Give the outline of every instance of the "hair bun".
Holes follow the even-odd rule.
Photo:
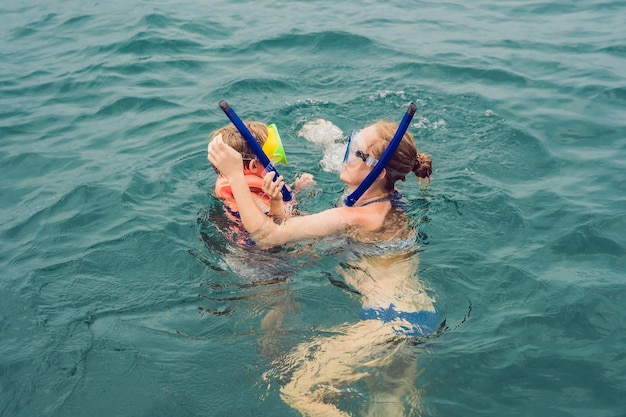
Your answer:
[[[422,178],[429,178],[432,173],[432,161],[431,157],[427,154],[423,153],[419,153],[413,167],[413,171],[417,177]]]

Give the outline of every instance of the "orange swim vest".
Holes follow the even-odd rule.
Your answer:
[[[233,196],[232,190],[228,181],[225,177],[219,176],[216,181],[215,186],[215,195],[223,201],[228,213],[235,218],[238,218],[238,207]],[[270,208],[270,197],[263,192],[262,189],[263,178],[253,174],[245,174],[244,177],[248,186],[250,189],[257,204],[262,211],[267,214]]]
[[[222,200],[226,214],[233,222],[229,227],[229,231],[224,235],[230,240],[242,247],[250,247],[256,244],[252,241],[241,223],[238,207],[235,200],[229,183],[226,178],[222,176],[218,176],[215,185],[214,191],[216,196]],[[270,208],[270,197],[262,191],[263,178],[253,174],[243,174],[246,182],[252,193],[253,198],[261,210],[268,215]],[[295,198],[289,205],[290,211],[295,205]]]

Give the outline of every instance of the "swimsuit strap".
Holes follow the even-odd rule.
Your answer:
[[[371,204],[379,202],[390,201],[392,200],[392,196],[388,196],[367,202],[357,207],[363,207],[368,205]]]
[[[370,201],[359,206],[360,207],[379,202],[387,201],[391,201],[393,207],[397,207],[405,211],[407,210],[407,206],[403,199],[402,194],[398,191],[394,189],[393,193],[386,197],[384,197],[374,200]]]
[[[391,196],[391,202],[393,206],[402,210],[403,211],[407,212],[408,210],[407,204],[405,200],[404,201],[403,196],[398,190],[394,190],[394,191]]]

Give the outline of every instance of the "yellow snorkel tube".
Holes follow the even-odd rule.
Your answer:
[[[277,128],[275,124],[270,124],[267,128],[267,138],[262,148],[263,151],[273,163],[282,163],[286,164],[287,162],[285,151]]]

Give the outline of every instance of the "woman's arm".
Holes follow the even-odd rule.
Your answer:
[[[256,243],[265,246],[272,246],[307,239],[332,235],[344,231],[348,225],[358,222],[358,218],[354,216],[358,211],[348,207],[334,208],[316,214],[289,218],[281,224],[277,224],[263,213],[254,201],[243,174],[243,164],[241,155],[223,141],[221,135],[217,135],[208,145],[208,159],[228,180],[239,210],[240,217],[244,226]]]
[[[313,214],[301,216],[290,217],[281,223],[277,224],[272,222],[271,227],[264,227],[250,234],[253,240],[263,245],[272,246],[328,236],[336,235],[344,232],[350,223],[349,217],[344,215],[344,208],[334,208]]]

